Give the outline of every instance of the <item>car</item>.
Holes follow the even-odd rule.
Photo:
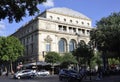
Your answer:
[[[35,76],[36,75],[34,70],[23,70],[19,71],[14,74],[14,78],[16,79],[27,78],[34,78]]]
[[[68,82],[79,82],[85,77],[86,73],[84,71],[80,71],[78,72],[75,70],[61,69],[59,73],[59,79],[60,81],[64,81],[64,80]]]
[[[78,72],[74,70],[62,69],[61,69],[59,73],[59,79],[60,81],[68,79],[66,80],[70,80],[72,78],[77,78],[78,76]]]
[[[50,75],[50,72],[46,70],[40,70],[42,71],[37,71],[36,74],[38,76],[46,76]]]

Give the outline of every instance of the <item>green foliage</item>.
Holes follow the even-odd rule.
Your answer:
[[[118,65],[120,63],[119,60],[120,59],[110,58],[108,59],[109,65]]]
[[[71,64],[77,64],[77,61],[75,57],[70,53],[65,53],[62,57],[61,62],[62,60],[61,64],[62,68],[64,66],[66,68]]]
[[[8,37],[0,37],[0,60],[7,62],[11,63],[10,64],[11,70],[11,74],[13,72],[12,63],[13,62],[17,60],[17,59],[23,55],[23,52],[24,48],[20,41],[16,38],[12,36]]]
[[[21,18],[26,16],[26,12],[27,14],[28,12],[29,16],[35,15],[35,13],[39,12],[39,9],[37,7],[38,4],[42,4],[40,3],[47,1],[45,0],[0,0],[0,20],[3,19],[7,18],[11,24],[11,21],[12,23],[14,19],[17,23],[18,22],[23,19]]]
[[[24,46],[23,48],[23,46],[17,38],[13,37],[0,37],[0,59],[4,61],[11,61],[12,62],[17,60],[18,58],[19,57],[23,55]]]
[[[111,52],[116,55],[113,57],[118,56],[120,57],[119,55],[120,51],[120,35],[119,37],[120,33],[120,23],[119,25],[120,21],[120,12],[118,13],[114,13],[105,18],[105,17],[103,18],[99,21],[98,21],[96,25],[97,25],[97,28],[92,30],[90,34],[92,42],[93,41],[94,41],[98,50],[104,52],[109,53],[107,52],[111,53]]]
[[[52,64],[57,63],[59,63],[61,60],[61,58],[59,54],[55,52],[48,52],[45,56],[45,61]]]
[[[83,41],[81,41],[78,45],[78,47],[73,51],[73,55],[76,57],[78,62],[83,64],[84,62],[85,65],[88,61],[88,64],[93,55],[93,48],[90,47],[92,46],[88,44],[88,45]],[[83,63],[82,63],[82,62],[83,62]]]
[[[54,64],[59,64],[61,60],[61,56],[56,52],[48,52],[45,56],[45,61],[52,64],[52,74],[54,74]]]
[[[97,51],[94,56],[93,59],[94,60],[96,64],[100,66],[102,63],[101,53]]]

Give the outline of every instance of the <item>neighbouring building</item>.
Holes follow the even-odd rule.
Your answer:
[[[53,51],[60,53],[62,56],[62,53],[69,52],[76,48],[77,43],[81,41],[82,40],[88,43],[90,39],[89,37],[90,31],[92,28],[91,21],[92,23],[91,19],[84,15],[78,12],[71,9],[66,8],[62,7],[60,8],[54,8],[48,9],[30,21],[21,27],[14,33],[11,35],[18,37],[21,41],[22,43],[25,47],[24,57],[22,59],[27,62],[31,62],[36,60],[39,61],[44,61],[44,57],[46,53],[46,52]]]

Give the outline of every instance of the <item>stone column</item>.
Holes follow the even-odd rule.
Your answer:
[[[69,41],[66,46],[67,46],[66,49],[67,47],[66,52],[69,52]]]

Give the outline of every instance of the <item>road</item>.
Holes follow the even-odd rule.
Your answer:
[[[58,76],[56,75],[52,76],[46,76],[32,79],[19,79],[21,80],[10,78],[11,77],[1,76],[0,78],[0,82],[60,82]]]
[[[50,76],[52,75],[48,76],[42,77],[31,79],[23,79],[17,80],[19,79],[13,79],[9,77],[4,76],[0,76],[0,82],[66,82],[64,81],[59,81],[58,75]],[[113,76],[115,75],[112,76],[110,76],[104,77],[104,78],[100,80],[96,80],[96,77],[92,77],[92,80],[89,80],[89,76],[87,79],[81,81],[84,82],[120,82],[120,75],[115,76],[117,75]]]

